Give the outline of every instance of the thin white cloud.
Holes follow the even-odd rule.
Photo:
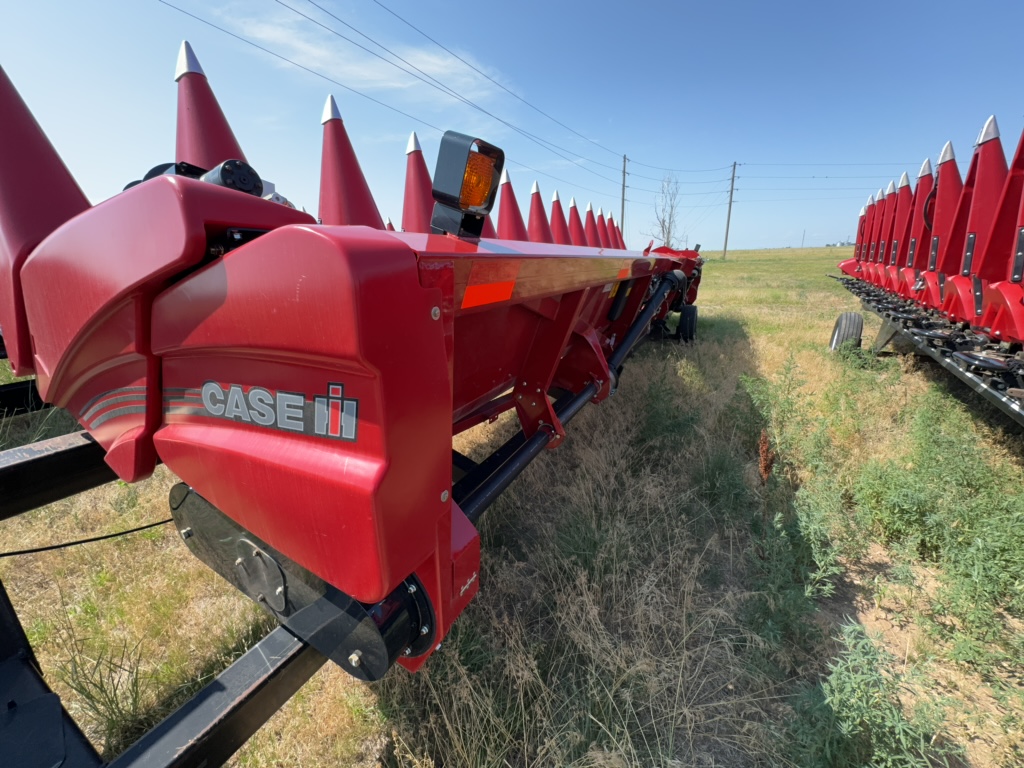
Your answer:
[[[482,104],[504,94],[499,87],[473,71],[448,53],[430,44],[419,47],[393,43],[376,31],[372,36],[409,63],[397,61],[393,64],[369,53],[279,5],[256,12],[250,4],[230,4],[212,10],[226,28],[310,69],[352,88],[386,100],[399,106],[413,104],[445,108],[468,108],[424,81],[433,77],[465,98]],[[388,59],[392,57],[328,17],[319,18],[316,8],[296,5],[301,11]],[[483,71],[489,71],[470,55],[460,52],[461,56]],[[487,72],[492,77],[498,78],[494,72]]]

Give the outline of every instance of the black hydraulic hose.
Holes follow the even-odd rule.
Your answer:
[[[680,269],[665,274],[659,283],[654,293],[616,348],[608,362],[609,368],[614,375],[638,340],[645,332],[648,325],[670,291],[685,283],[686,276]]]
[[[503,464],[489,477],[468,495],[459,506],[470,521],[476,524],[483,513],[540,452],[541,453],[553,437],[554,433],[545,429],[540,429],[531,437]],[[561,408],[555,412],[562,425],[567,424],[599,390],[597,384],[592,382],[585,387]]]
[[[937,195],[938,187],[938,176],[936,176],[935,184],[927,197],[922,207],[922,217],[929,231],[933,229],[933,220],[934,206]]]
[[[504,453],[505,446],[515,446],[506,459],[487,478],[458,501],[460,508],[470,521],[476,524],[484,512],[524,469],[535,458],[539,455],[555,435],[545,427],[524,441],[522,432],[518,433],[495,453]],[[669,291],[686,282],[685,274],[678,269],[664,275],[653,295],[628,330],[609,360],[609,368],[614,375],[638,340],[663,302]],[[597,382],[592,382],[568,400],[561,399],[555,406],[555,414],[564,426],[601,390]]]

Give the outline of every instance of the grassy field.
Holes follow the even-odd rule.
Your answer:
[[[382,684],[365,687],[326,667],[233,758],[234,765],[543,766],[1018,766],[1024,756],[1024,436],[945,376],[915,359],[825,349],[835,317],[857,305],[841,285],[825,277],[849,248],[732,252],[725,263],[710,253],[701,290],[698,342],[688,346],[647,344],[628,364],[617,397],[580,413],[564,446],[540,458],[483,518],[481,592],[424,671],[414,677],[396,668]],[[98,746],[111,756],[240,653],[267,625],[258,611],[189,555],[169,526],[117,540],[0,561],[0,573],[52,684]],[[163,470],[139,486],[111,485],[0,524],[0,550],[19,549],[164,519],[171,475]],[[5,423],[0,439],[9,444],[68,428],[68,419],[57,413]],[[503,422],[458,438],[465,453],[483,455],[510,426]]]

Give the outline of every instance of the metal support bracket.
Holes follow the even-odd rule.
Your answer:
[[[902,330],[902,326],[887,318],[883,318],[882,324],[872,345],[872,354],[876,355],[880,354],[883,349],[890,344],[893,340]]]

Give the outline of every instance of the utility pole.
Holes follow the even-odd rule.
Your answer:
[[[737,163],[735,161],[732,166],[732,172],[730,184],[729,198],[727,214],[727,220],[726,225],[722,259],[725,261],[727,254],[729,231],[731,220],[731,212],[733,201],[735,179]]]
[[[627,158],[625,154],[623,156],[622,181],[622,186],[620,212],[619,227],[625,233],[624,213],[626,182],[626,176]]]
[[[804,229],[803,232],[801,243],[801,249],[805,248],[804,247],[806,233],[806,229]]]

